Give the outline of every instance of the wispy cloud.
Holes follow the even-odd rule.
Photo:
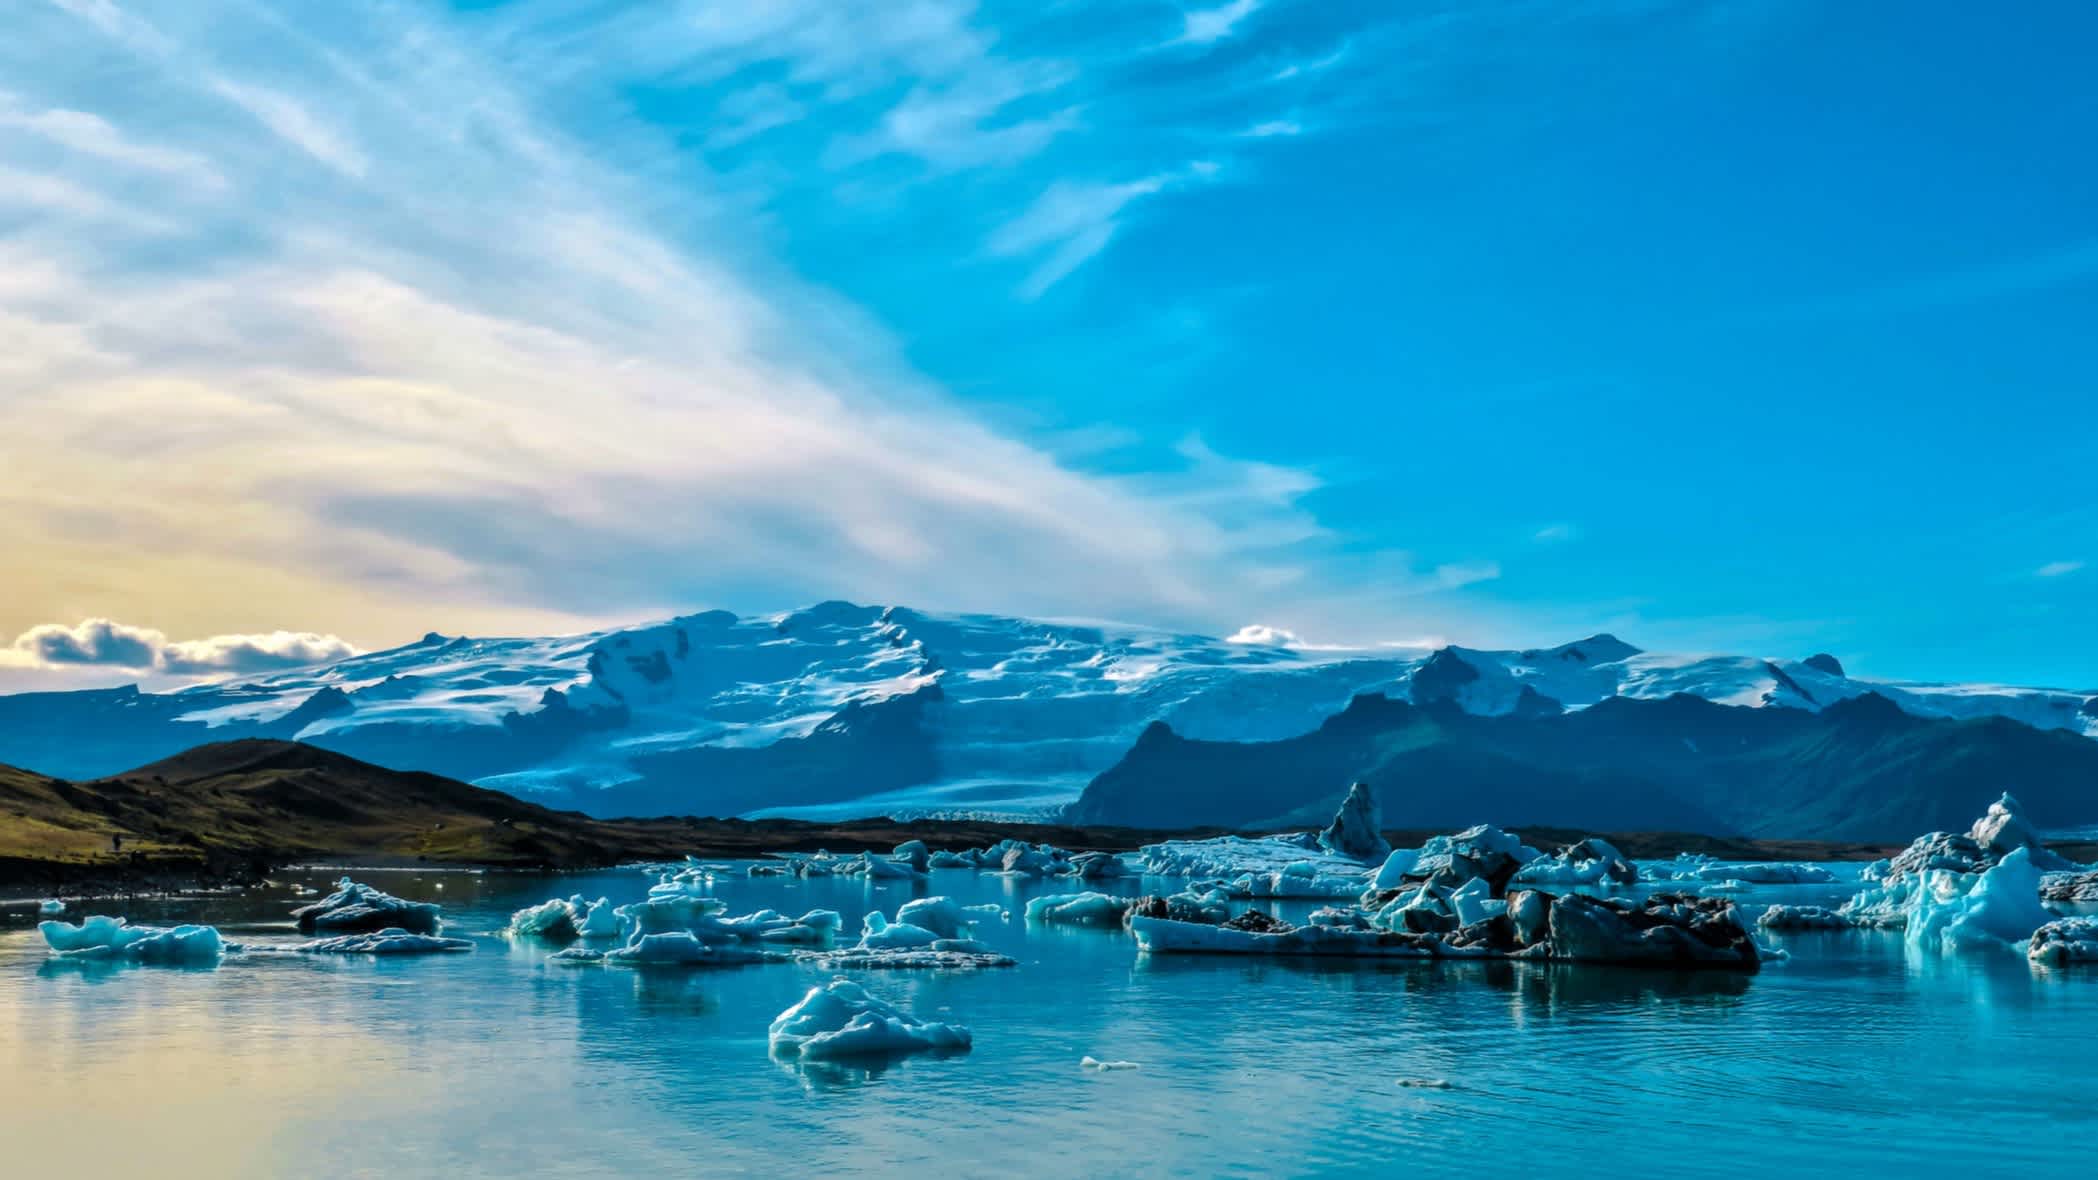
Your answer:
[[[53,616],[151,617],[170,632],[235,636],[199,647],[119,625],[66,640],[83,652],[146,643],[160,669],[228,667],[285,643],[241,638],[259,616],[375,642],[431,627],[548,629],[707,603],[762,605],[837,594],[946,606],[1196,620],[1239,619],[1295,588],[1327,536],[1301,502],[1318,481],[1300,470],[1187,447],[1158,467],[1104,473],[986,424],[911,372],[891,339],[833,296],[782,274],[684,156],[618,106],[593,107],[582,136],[543,113],[579,98],[547,87],[604,68],[610,44],[660,69],[774,87],[746,109],[746,142],[802,104],[858,94],[880,106],[878,151],[938,166],[991,162],[1031,148],[1029,123],[1056,117],[1055,71],[996,61],[996,42],[965,23],[966,6],[931,2],[861,20],[837,5],[676,7],[681,23],[614,28],[520,56],[511,26],[472,31],[400,8],[342,10],[319,41],[245,7],[200,21],[166,9],[166,32],[127,11],[79,0],[72,15],[34,10],[1,50],[18,133],[65,147],[64,168],[0,180],[0,201],[34,201],[41,214],[0,245],[0,370],[9,429],[0,433],[0,541],[8,552],[0,627],[35,630]],[[988,251],[1030,267],[1023,294],[1040,294],[1105,249],[1141,203],[1214,174],[1201,162],[1119,183],[1053,183],[992,237]],[[86,95],[65,84],[74,70],[125,71],[127,87]],[[165,248],[141,253],[111,227],[167,230]],[[929,79],[920,98],[894,94],[894,60]],[[140,172],[184,179],[141,190]]]
[[[1578,538],[1579,532],[1575,525],[1563,522],[1557,522],[1538,528],[1532,535],[1532,540],[1540,544],[1558,544],[1572,541]]]
[[[1183,31],[1179,39],[1183,43],[1205,45],[1230,37],[1241,24],[1260,8],[1259,0],[1228,0],[1228,2],[1214,7],[1190,10],[1185,13]]]
[[[2086,563],[2080,560],[2056,560],[2042,565],[2034,571],[2035,576],[2042,578],[2057,578],[2077,573],[2085,568]]]
[[[1177,172],[1159,174],[1124,183],[1055,183],[1021,214],[992,233],[985,247],[993,256],[1031,258],[1035,264],[1018,290],[1024,298],[1035,299],[1104,250],[1116,235],[1127,212],[1139,202],[1181,184],[1206,179],[1215,174],[1215,165],[1198,161]]]

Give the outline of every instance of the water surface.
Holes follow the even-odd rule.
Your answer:
[[[1775,936],[1793,958],[1756,976],[1480,963],[1361,964],[1138,956],[1123,932],[1027,926],[1018,916],[1027,896],[1066,888],[945,870],[925,884],[726,878],[718,890],[733,910],[837,908],[854,930],[863,911],[931,893],[1006,904],[1016,917],[980,928],[1018,967],[977,973],[861,972],[854,976],[917,1014],[970,1025],[974,1051],[847,1068],[802,1068],[769,1057],[767,1023],[831,973],[800,966],[645,971],[551,965],[548,948],[493,937],[512,910],[560,894],[639,898],[646,878],[624,871],[580,876],[371,874],[383,889],[446,904],[450,933],[475,936],[475,954],[412,959],[232,958],[212,970],[51,963],[23,911],[0,934],[0,1138],[14,1174],[278,1176],[621,1175],[936,1171],[956,1175],[1476,1175],[1480,1169],[1583,1176],[1664,1168],[1670,1176],[1827,1175],[1897,1168],[1906,1176],[2090,1176],[2097,1110],[2098,969],[2038,974],[2013,954],[1910,963],[1897,936],[1846,933]],[[134,904],[134,921],[208,920],[237,940],[290,939],[283,895]],[[1081,1071],[1086,1055],[1142,1063],[1126,1073]],[[1825,900],[1798,888],[1758,896]]]

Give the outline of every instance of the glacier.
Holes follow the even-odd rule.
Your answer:
[[[1118,623],[1022,619],[827,602],[798,611],[748,616],[712,611],[564,637],[426,636],[414,643],[319,665],[153,693],[124,689],[0,697],[0,760],[78,779],[116,773],[213,739],[264,736],[308,741],[386,765],[423,769],[604,814],[740,814],[835,818],[868,814],[1043,816],[1070,802],[1155,722],[1191,739],[1271,741],[1311,732],[1361,693],[1380,692],[1486,715],[1582,710],[1611,698],[1657,700],[1682,692],[1723,704],[1816,711],[1871,691],[1919,718],[2001,718],[2098,737],[2098,695],[2047,689],[1886,682],[1852,677],[1825,654],[1798,660],[1647,652],[1604,634],[1544,649],[1319,648],[1218,638]]]

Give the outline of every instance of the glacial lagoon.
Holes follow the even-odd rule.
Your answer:
[[[1124,930],[1028,925],[1025,901],[1068,886],[943,869],[918,882],[723,876],[716,888],[732,911],[834,909],[856,930],[863,913],[934,893],[1011,912],[982,922],[977,936],[1019,963],[975,972],[860,971],[850,977],[914,1013],[974,1029],[971,1051],[840,1064],[783,1062],[767,1051],[767,1024],[835,972],[793,963],[706,969],[625,969],[557,965],[550,946],[498,936],[513,911],[558,895],[638,899],[651,879],[624,870],[561,876],[401,873],[365,875],[401,897],[444,904],[447,933],[473,938],[474,953],[405,958],[232,956],[213,969],[51,962],[29,906],[10,909],[0,940],[0,1129],[19,1174],[336,1175],[693,1175],[863,1172],[968,1175],[1598,1174],[1653,1169],[1675,1176],[1897,1170],[1902,1176],[2086,1176],[2098,1126],[2090,1047],[2098,1042],[2098,967],[2041,972],[2013,953],[1911,959],[1898,932],[1763,933],[1790,956],[1754,974],[1495,962],[1323,962],[1196,956],[1140,957]],[[276,892],[126,905],[134,922],[206,921],[252,946],[298,939],[284,915],[303,899]],[[1764,887],[1754,899],[1834,903],[1854,885]],[[1314,903],[1249,903],[1299,921]],[[284,877],[325,892],[333,873]],[[1085,1056],[1140,1068],[1086,1070]]]

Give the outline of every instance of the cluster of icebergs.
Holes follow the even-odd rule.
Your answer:
[[[92,914],[75,924],[53,918],[38,925],[53,955],[61,960],[128,962],[151,964],[214,965],[230,954],[414,954],[471,951],[471,940],[442,937],[438,905],[407,901],[344,877],[326,898],[292,911],[299,933],[316,937],[290,945],[246,946],[226,940],[214,926],[182,925],[169,928],[130,925],[126,918]],[[46,903],[43,913],[63,913]]]
[[[2035,965],[2058,966],[2072,962],[2098,962],[2098,926],[2087,915],[2098,913],[2098,870],[2077,865],[2048,850],[2012,795],[2005,794],[1965,833],[1932,832],[1915,840],[1898,856],[1868,865],[1862,875],[1865,887],[1833,911],[1820,907],[1774,906],[1759,919],[1766,928],[1835,929],[1854,927],[1903,930],[1907,947],[1918,953],[1950,953],[2007,948],[2024,951]]]

